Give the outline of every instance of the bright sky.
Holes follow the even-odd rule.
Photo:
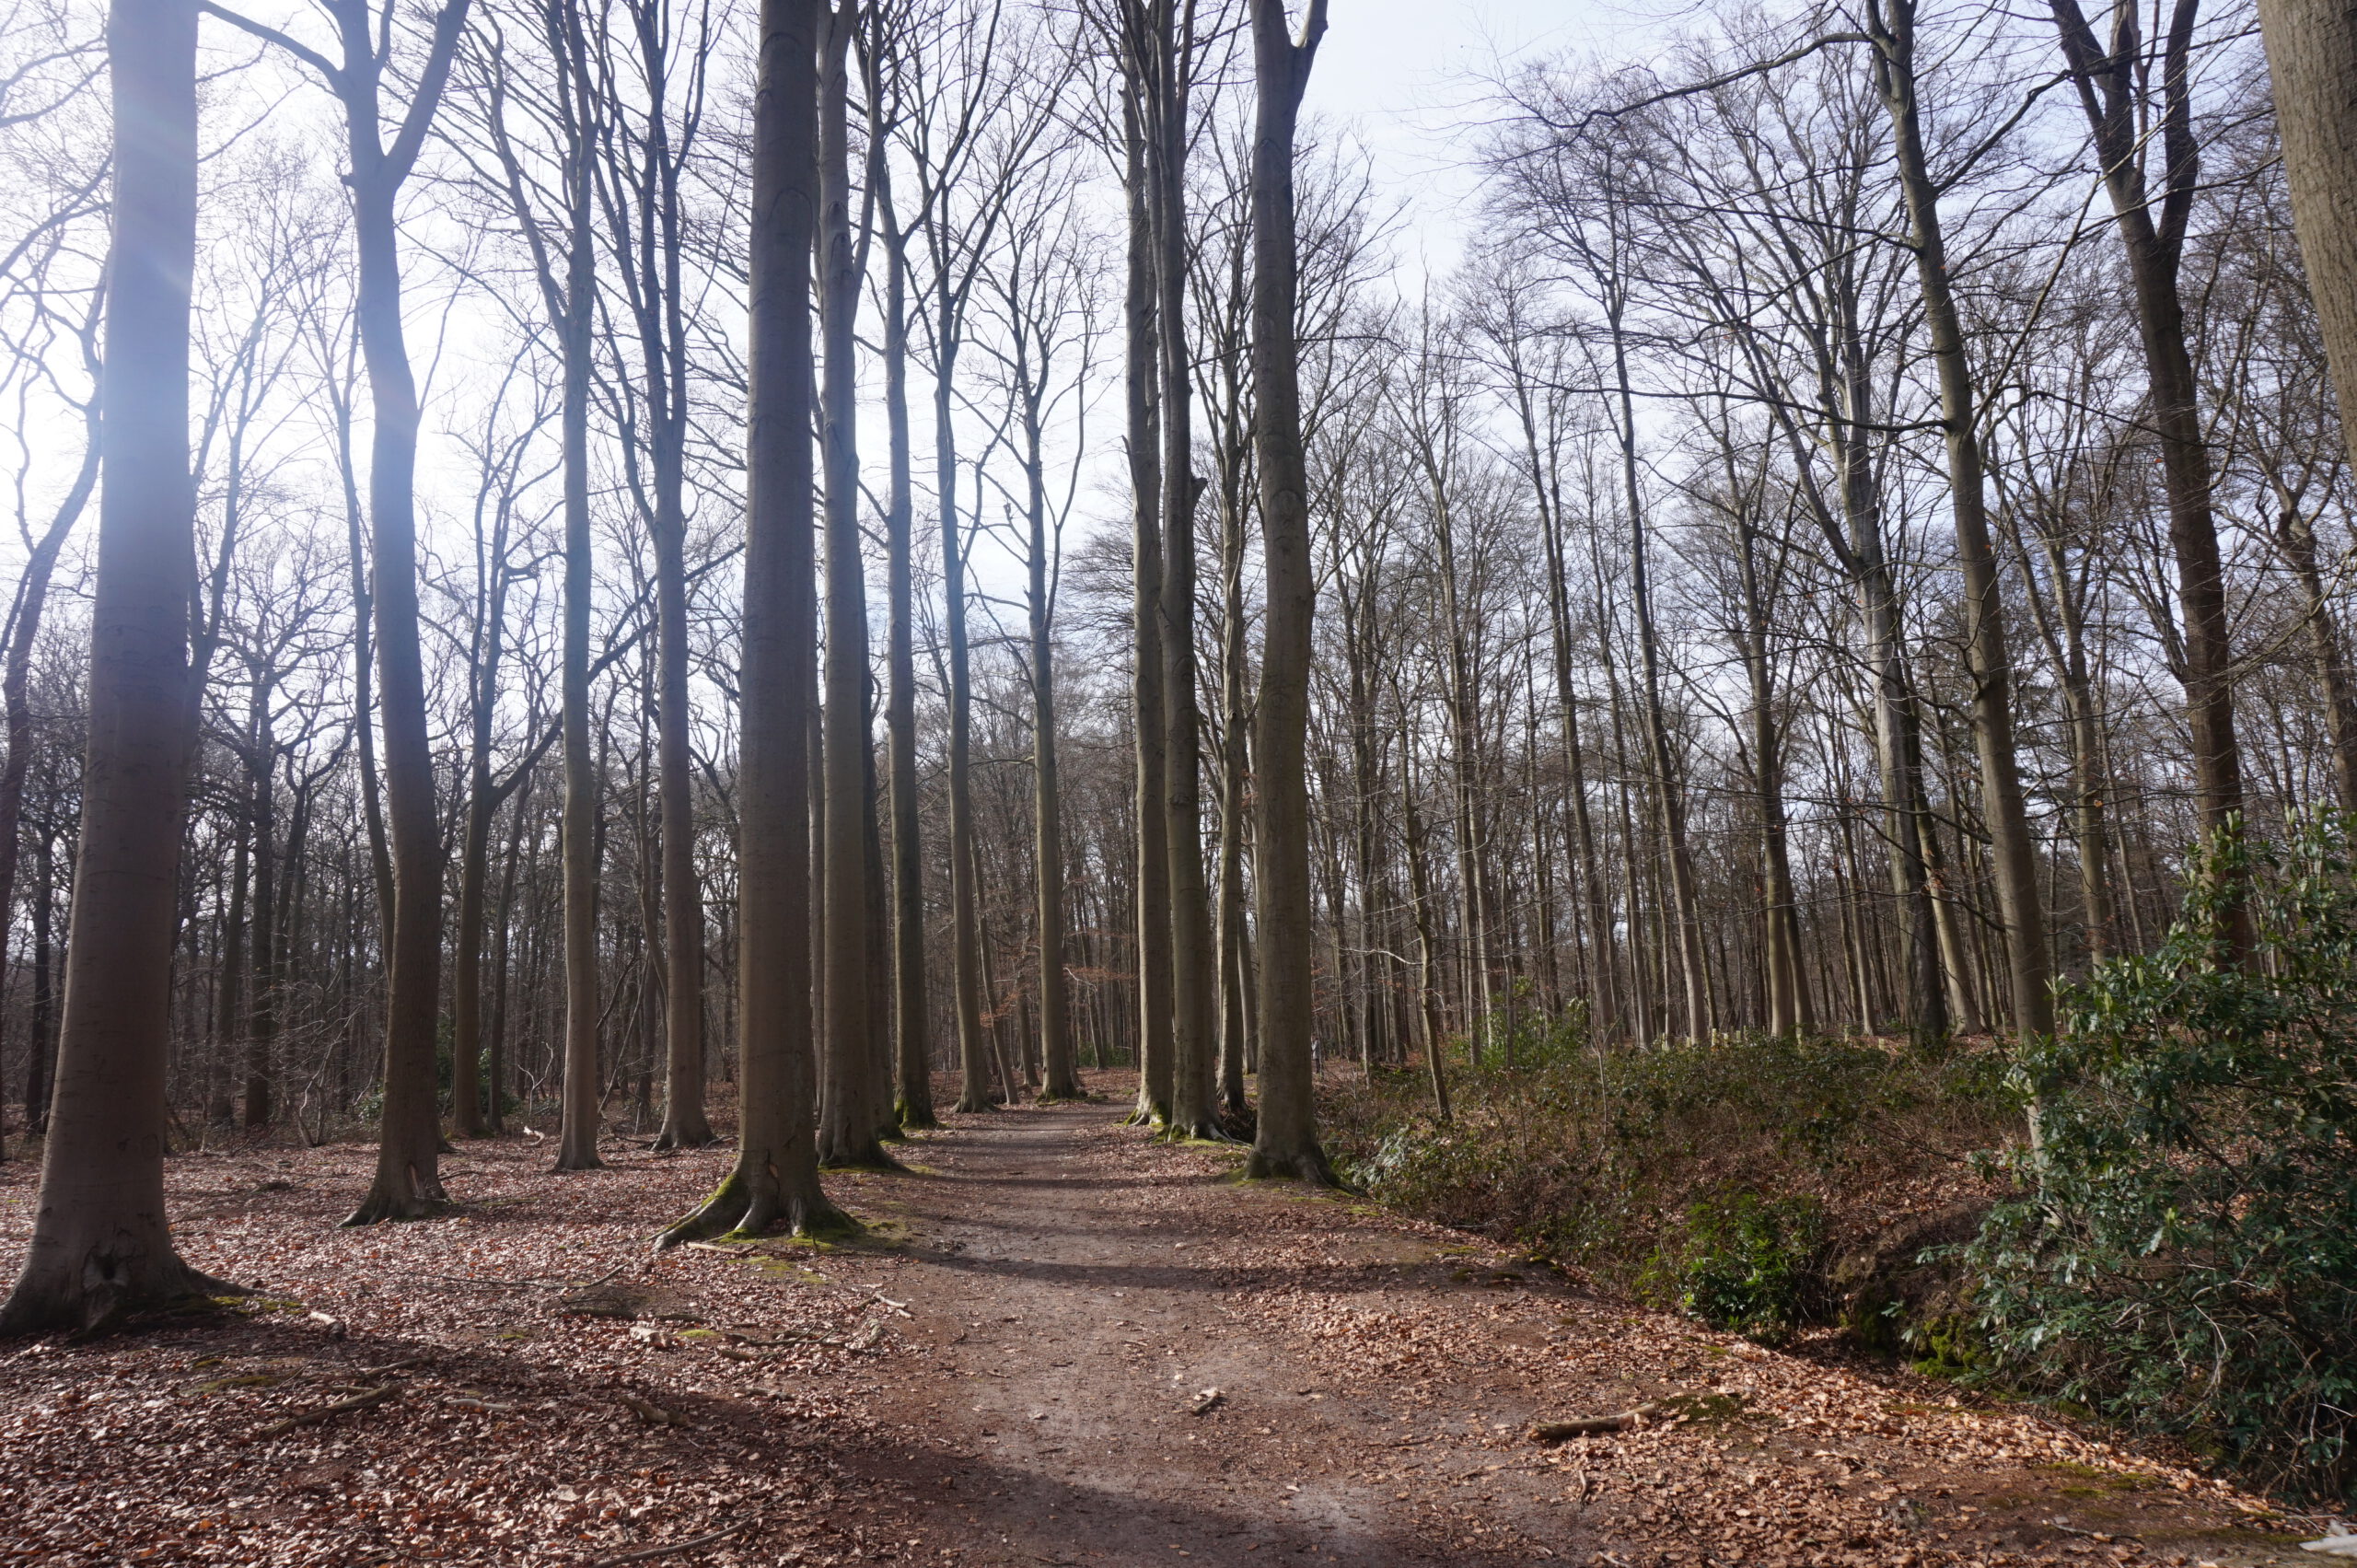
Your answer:
[[[1375,157],[1378,193],[1410,193],[1409,225],[1398,240],[1403,266],[1437,274],[1450,270],[1461,252],[1468,202],[1476,182],[1467,163],[1476,154],[1486,85],[1526,59],[1612,50],[1676,8],[1675,0],[1649,5],[1640,0],[1329,0],[1329,30],[1318,54],[1305,102],[1306,112],[1353,130]]]

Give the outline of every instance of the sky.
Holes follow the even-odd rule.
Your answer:
[[[1675,3],[1646,6],[1639,0],[1329,0],[1329,30],[1318,52],[1305,99],[1305,113],[1351,131],[1375,160],[1377,192],[1408,193],[1409,203],[1397,245],[1404,271],[1435,276],[1450,271],[1461,255],[1476,180],[1469,164],[1478,148],[1484,86],[1527,59],[1612,50],[1650,27],[1650,17],[1673,8]]]

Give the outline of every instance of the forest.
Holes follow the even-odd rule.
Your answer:
[[[1372,6],[1244,0],[0,0],[0,1354],[3,1551],[34,1562],[2278,1562],[2293,1530],[2357,1557],[2337,1513],[2357,1485],[2357,19],[2324,0],[1725,1],[1616,25],[1571,7],[1538,46],[1446,69],[1434,197],[1318,92]],[[1383,41],[1401,84],[1435,38]]]

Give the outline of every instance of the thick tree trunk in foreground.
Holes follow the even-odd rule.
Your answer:
[[[2341,0],[2258,0],[2259,14],[2302,263],[2329,362],[2346,437],[2351,452],[2357,452],[2357,13]]]
[[[1263,661],[1256,721],[1256,922],[1260,937],[1260,1095],[1256,1139],[1247,1170],[1255,1177],[1294,1177],[1325,1186],[1335,1180],[1316,1133],[1311,1042],[1314,1004],[1306,761],[1308,678],[1315,590],[1306,501],[1307,480],[1300,420],[1295,323],[1298,284],[1293,172],[1298,104],[1326,23],[1324,0],[1310,0],[1300,42],[1289,38],[1283,0],[1251,0],[1258,101],[1252,158],[1254,436],[1263,528],[1267,607]]]
[[[733,1171],[703,1206],[663,1233],[665,1246],[732,1231],[761,1233],[782,1222],[801,1234],[849,1225],[821,1190],[811,1127],[813,1085],[807,735],[817,678],[810,386],[810,261],[817,213],[817,45],[821,0],[762,0],[753,124],[747,532],[744,575],[738,914],[740,1152]]]
[[[55,1095],[32,1236],[20,1276],[0,1315],[0,1335],[90,1328],[140,1306],[227,1288],[189,1268],[175,1253],[166,1220],[163,1173],[169,992],[187,766],[188,567],[193,549],[195,498],[188,458],[190,280],[194,263],[197,170],[196,7],[192,0],[114,0],[107,29],[114,110],[114,194],[104,367],[103,480],[87,701],[89,729]]]

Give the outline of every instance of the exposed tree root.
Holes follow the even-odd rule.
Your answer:
[[[139,1313],[184,1309],[223,1297],[252,1295],[251,1289],[200,1272],[183,1261],[167,1248],[158,1259],[144,1252],[124,1255],[90,1248],[77,1259],[60,1259],[45,1267],[32,1259],[0,1311],[0,1340],[62,1330],[78,1338],[98,1334]]]
[[[256,1436],[262,1439],[275,1438],[302,1426],[318,1423],[340,1414],[372,1408],[389,1401],[399,1393],[399,1385],[389,1383],[332,1403],[278,1420],[258,1430]]]
[[[714,1544],[738,1534],[761,1522],[757,1519],[749,1519],[725,1528],[683,1540],[635,1549],[595,1560],[589,1568],[617,1568],[621,1565],[692,1551]]]
[[[1347,1191],[1347,1184],[1339,1179],[1323,1150],[1313,1144],[1308,1149],[1282,1155],[1254,1147],[1243,1173],[1248,1179],[1293,1179],[1312,1187]]]
[[[1528,1436],[1534,1441],[1545,1444],[1560,1443],[1577,1436],[1610,1434],[1642,1426],[1651,1417],[1665,1409],[1664,1401],[1654,1401],[1616,1414],[1533,1424],[1528,1430]]]
[[[356,1209],[341,1223],[346,1227],[431,1217],[447,1200],[439,1181],[423,1179],[416,1165],[410,1165],[397,1173],[389,1173],[381,1165],[369,1191]]]
[[[740,1167],[733,1171],[700,1207],[659,1234],[654,1246],[658,1252],[691,1242],[708,1242],[722,1237],[757,1237],[784,1224],[791,1235],[819,1240],[858,1234],[859,1223],[817,1191],[790,1197],[781,1192],[773,1171],[764,1168],[754,1178]]]

